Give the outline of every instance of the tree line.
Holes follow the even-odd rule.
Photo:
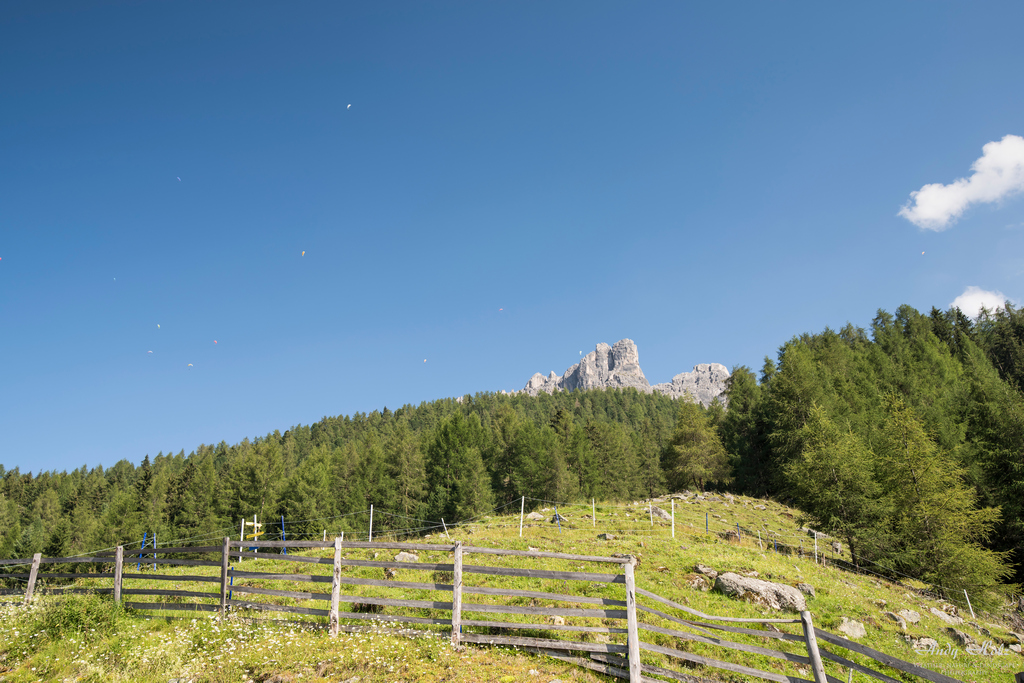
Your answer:
[[[284,517],[289,538],[317,537],[325,529],[365,532],[367,519],[352,514],[375,506],[374,528],[382,532],[423,526],[422,520],[459,522],[526,497],[556,501],[637,499],[692,486],[774,497],[802,509],[807,524],[846,541],[858,564],[927,581],[991,605],[1024,578],[1024,315],[1009,304],[972,320],[956,309],[925,314],[903,305],[893,314],[880,310],[868,330],[853,326],[792,337],[756,374],[745,366],[735,368],[728,383],[728,407],[716,402],[709,407],[631,389],[525,394],[486,393],[322,420],[235,444],[200,445],[193,453],[159,454],[136,466],[124,459],[111,467],[34,474],[0,468],[0,556],[64,555],[141,540],[145,532],[165,540],[221,536],[254,514],[271,524]]]
[[[734,488],[747,493],[785,498],[803,511],[814,528],[845,539],[858,563],[945,587],[954,599],[965,589],[990,605],[1024,576],[1024,313],[1009,304],[1000,310],[983,312],[975,322],[956,308],[924,314],[906,305],[891,313],[879,311],[868,330],[852,326],[794,337],[780,348],[775,359],[767,358],[758,378],[748,367],[736,367],[729,381],[729,410],[715,415],[716,426],[733,465]]]
[[[678,400],[634,390],[593,391],[534,396],[486,393],[322,420],[235,444],[200,445],[193,453],[147,455],[138,467],[125,459],[106,469],[82,467],[70,472],[25,473],[0,467],[0,557],[63,556],[124,543],[140,543],[144,533],[165,540],[237,535],[240,518],[264,520],[272,533],[280,534],[279,520],[283,515],[288,539],[319,537],[324,529],[366,532],[367,518],[350,515],[375,505],[375,531],[423,526],[420,520],[463,521],[524,496],[559,501],[595,498],[622,500],[649,496],[665,489],[660,463],[661,450],[673,430]]]

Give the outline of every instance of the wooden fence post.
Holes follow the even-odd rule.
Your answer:
[[[337,636],[340,630],[339,617],[340,588],[341,584],[342,537],[336,537],[334,544],[333,575],[329,621],[329,632],[331,636]]]
[[[456,540],[454,548],[453,579],[452,622],[452,629],[451,642],[456,649],[460,648],[461,634],[461,620],[463,569],[463,549],[461,540]]]
[[[123,564],[123,558],[124,550],[123,546],[117,546],[115,557],[114,580],[113,590],[114,600],[115,604],[120,604],[121,600]]]
[[[33,557],[28,583],[24,600],[24,604],[28,604],[31,600],[33,596],[36,581],[41,558],[41,554],[36,552]]]
[[[226,615],[227,603],[228,577],[230,554],[230,537],[224,537],[222,552],[221,581],[220,614],[222,618]]]
[[[636,599],[634,569],[636,562],[636,557],[630,557],[628,563],[624,565],[627,611],[627,634],[629,677],[630,683],[641,683],[641,672],[640,649],[636,608]]]
[[[808,610],[800,613],[808,655],[811,661],[811,665],[815,683],[827,683],[827,678],[822,663],[816,640],[811,614]]]

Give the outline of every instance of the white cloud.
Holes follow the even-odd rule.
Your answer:
[[[972,204],[996,202],[1016,193],[1024,191],[1024,138],[1014,135],[1007,135],[1001,140],[984,144],[982,156],[972,164],[973,174],[968,178],[961,178],[948,185],[938,183],[925,185],[919,190],[911,193],[911,199],[898,214],[921,228],[939,231],[945,230],[953,222]]]
[[[1001,291],[988,291],[976,286],[968,286],[963,293],[951,302],[950,307],[957,307],[966,315],[973,318],[979,314],[982,305],[990,311],[1002,307],[1008,299]]]

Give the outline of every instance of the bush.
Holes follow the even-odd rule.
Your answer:
[[[126,617],[123,606],[113,603],[109,596],[89,594],[63,595],[47,599],[41,604],[37,615],[38,629],[45,632],[49,639],[58,639],[66,636],[78,634],[92,637],[116,633],[119,623]]]

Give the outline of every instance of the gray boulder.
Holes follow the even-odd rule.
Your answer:
[[[419,558],[416,554],[403,551],[398,553],[395,557],[395,562],[418,562]]]
[[[666,520],[671,520],[672,518],[670,513],[657,506],[652,506],[652,510],[653,516]]]
[[[524,517],[528,520],[535,521],[540,521],[546,518],[543,515],[537,512],[531,512]]]
[[[798,583],[796,588],[806,595],[810,597],[816,597],[815,589],[810,584],[804,583]]]
[[[608,541],[615,540],[616,536],[612,534],[608,533],[602,533],[604,534],[599,534],[597,538],[600,540],[604,540]]]
[[[837,628],[837,630],[847,635],[848,638],[853,639],[857,639],[866,636],[866,630],[864,626],[861,622],[843,617],[841,619],[841,623]]]
[[[905,631],[907,627],[907,623],[905,619],[901,616],[895,613],[886,611],[888,612],[883,612],[883,616],[897,624],[901,631]]]
[[[707,577],[712,581],[716,580],[718,576],[718,571],[699,563],[694,566],[694,571]]]
[[[919,613],[913,610],[906,609],[902,609],[897,612],[897,614],[908,622],[914,624],[919,623],[921,618]]]
[[[742,599],[748,599],[776,610],[784,610],[798,612],[806,610],[806,602],[803,594],[794,587],[753,578],[744,577],[734,573],[729,572],[718,575],[713,589],[727,596]]]
[[[973,638],[964,632],[952,627],[946,627],[945,632],[949,634],[954,641],[962,647],[969,645],[976,643]]]
[[[963,619],[959,617],[948,614],[945,612],[933,607],[929,608],[930,613],[949,625],[959,625],[963,624]]]

